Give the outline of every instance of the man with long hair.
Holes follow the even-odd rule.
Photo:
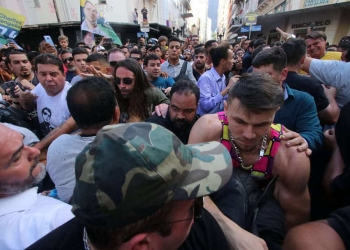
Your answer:
[[[145,121],[155,109],[166,105],[170,102],[160,89],[152,87],[138,62],[135,60],[130,58],[118,62],[113,73],[115,80],[117,100],[120,106],[121,115],[120,120],[121,123],[132,122]]]

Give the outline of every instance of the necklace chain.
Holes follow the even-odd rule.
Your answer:
[[[239,150],[234,141],[234,139],[230,131],[229,132],[229,137],[230,141],[234,148],[236,152],[237,158],[239,159],[240,163],[243,168],[247,168],[246,167],[244,163]],[[267,139],[267,133],[266,133],[263,138],[259,154],[259,161],[263,156],[265,151]]]

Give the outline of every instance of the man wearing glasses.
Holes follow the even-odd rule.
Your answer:
[[[32,245],[29,249],[157,249],[218,249],[223,250],[228,249],[227,243],[222,231],[215,220],[203,207],[203,196],[207,196],[223,187],[231,176],[232,170],[232,164],[228,151],[218,142],[190,145],[184,145],[173,133],[159,125],[148,123],[133,123],[127,124],[108,126],[99,131],[94,141],[90,144],[76,157],[76,184],[72,199],[73,211],[76,217]]]
[[[74,59],[73,59],[71,51],[65,50],[61,50],[61,59],[64,65],[67,69],[66,76],[66,80],[67,82],[71,82],[72,80],[76,75],[76,68],[74,64]]]
[[[199,37],[197,35],[193,35],[191,40],[192,48],[196,48],[196,47],[199,43]]]

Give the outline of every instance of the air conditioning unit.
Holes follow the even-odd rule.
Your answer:
[[[107,4],[107,0],[98,0],[98,3],[101,4]]]

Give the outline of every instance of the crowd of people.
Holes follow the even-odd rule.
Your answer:
[[[39,44],[38,51],[24,51],[12,43],[0,49],[0,229],[0,249],[234,249],[238,250],[287,249],[350,249],[350,222],[349,169],[350,115],[350,36],[343,37],[338,45],[328,45],[325,32],[309,29],[304,39],[298,38],[277,28],[281,41],[268,45],[264,39],[242,39],[234,43],[212,40],[201,43],[198,36],[193,36],[185,42],[176,37],[140,38],[136,44],[114,45],[104,36],[98,45],[90,47],[79,41],[71,49],[67,36],[58,36],[59,49],[44,41]]]

